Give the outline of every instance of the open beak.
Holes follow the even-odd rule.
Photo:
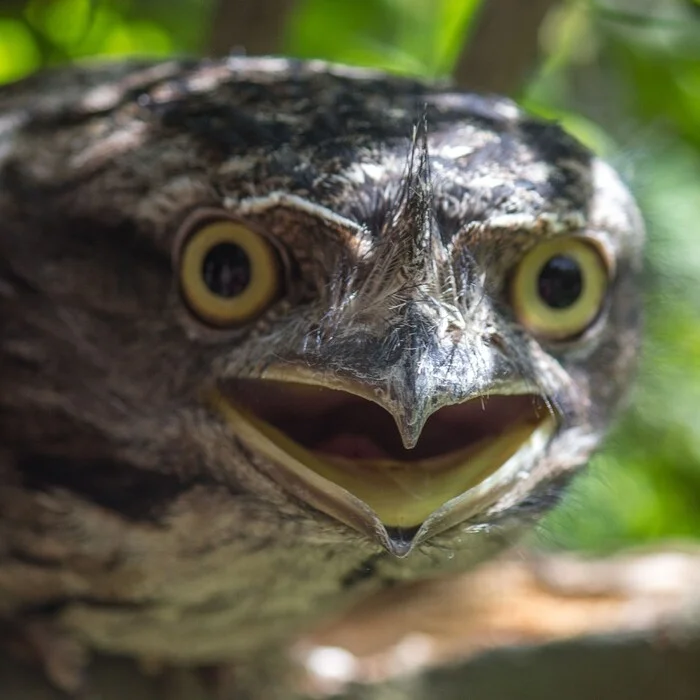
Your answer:
[[[275,476],[313,505],[361,531],[377,536],[387,548],[402,557],[430,529],[431,535],[483,509],[485,502],[497,499],[534,453],[539,453],[553,431],[556,423],[543,398],[535,393],[483,395],[437,409],[427,418],[414,445],[408,445],[395,417],[379,403],[364,396],[366,388],[347,380],[334,389],[304,380],[304,382],[263,379],[244,379],[227,382],[209,397],[240,439],[275,466]]]

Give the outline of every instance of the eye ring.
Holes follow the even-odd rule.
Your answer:
[[[240,222],[230,219],[220,218],[200,221],[187,235],[182,246],[178,261],[179,283],[182,296],[189,309],[205,323],[218,327],[225,327],[243,324],[261,315],[279,295],[281,284],[281,265],[275,248],[264,236]]]
[[[526,253],[515,269],[510,286],[510,301],[519,322],[531,333],[548,340],[560,341],[577,337],[590,327],[600,313],[605,301],[611,274],[609,267],[596,244],[583,238],[561,237],[544,241]]]

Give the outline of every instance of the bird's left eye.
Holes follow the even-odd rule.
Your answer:
[[[192,311],[205,322],[219,327],[237,325],[249,321],[263,313],[278,296],[280,289],[280,263],[274,247],[260,234],[237,222],[229,220],[220,220],[206,223],[190,234],[184,244],[180,258],[180,287],[185,300]]]
[[[527,253],[516,268],[510,288],[511,302],[520,323],[535,335],[552,340],[562,340],[577,336],[593,323],[600,311],[604,302],[609,282],[609,271],[606,263],[595,245],[579,238],[562,238],[545,241]]]

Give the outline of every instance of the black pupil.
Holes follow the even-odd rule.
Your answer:
[[[251,267],[249,257],[241,247],[232,243],[220,243],[211,248],[204,259],[202,267],[202,274],[206,285],[213,294],[226,298],[234,297],[242,293],[249,286],[251,275]]]
[[[583,276],[578,263],[570,257],[559,255],[550,259],[541,270],[538,280],[538,292],[542,300],[550,307],[554,309],[564,309],[573,305],[580,297],[583,290]]]

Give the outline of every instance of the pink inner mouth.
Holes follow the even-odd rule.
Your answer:
[[[227,385],[226,392],[235,402],[276,428],[300,445],[317,453],[355,460],[387,460],[409,462],[433,458],[466,448],[487,437],[496,437],[518,423],[527,422],[535,426],[547,415],[547,408],[542,397],[532,394],[480,397],[458,404],[441,408],[428,418],[415,449],[404,449],[394,418],[378,404],[350,393],[312,385],[253,379],[233,381]]]

